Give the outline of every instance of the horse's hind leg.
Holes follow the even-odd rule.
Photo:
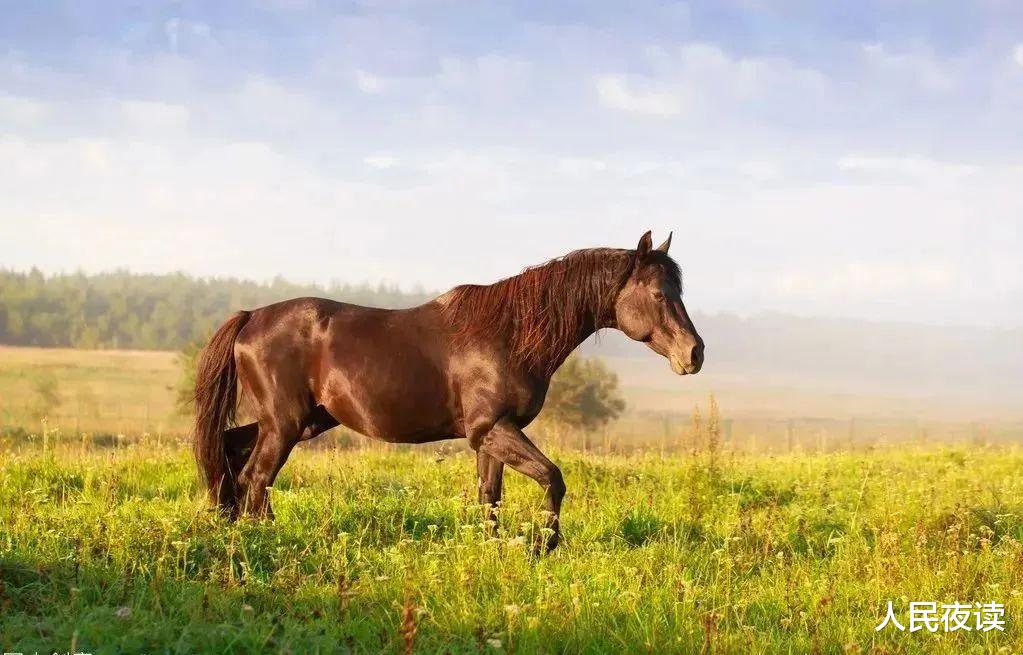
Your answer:
[[[242,346],[238,354],[238,382],[256,419],[256,438],[250,453],[244,455],[244,450],[237,457],[240,462],[244,456],[244,465],[236,475],[237,504],[242,512],[255,516],[272,515],[269,506],[267,488],[271,486],[292,449],[298,442],[312,407],[301,365],[293,358],[268,358],[264,350]]]
[[[273,415],[259,418],[258,427],[258,436],[254,447],[238,477],[239,502],[243,512],[255,516],[272,516],[267,490],[272,484],[294,446],[298,443],[303,428],[301,420],[293,416],[277,417]]]
[[[298,442],[312,438],[339,424],[321,405],[307,410],[308,403],[296,401],[290,405],[277,403],[292,409],[281,418],[275,415],[261,417],[257,424],[244,425],[245,435],[258,435],[250,452],[241,451],[239,458],[243,464],[238,475],[238,503],[245,512],[256,516],[267,515],[273,517],[266,491],[273,483],[291,451]],[[240,442],[244,436],[238,436]]]
[[[239,358],[239,383],[247,397],[258,422],[239,429],[237,442],[241,447],[232,463],[242,464],[237,474],[237,504],[243,512],[254,516],[272,515],[267,490],[273,483],[295,445],[301,440],[309,439],[339,424],[322,406],[315,405],[301,363],[287,358],[269,360],[253,356],[253,351],[244,351]],[[255,437],[250,452],[246,453],[247,439]]]
[[[245,439],[251,436],[255,442],[250,452],[246,452],[243,445],[238,457],[243,466],[238,469],[238,503],[247,513],[258,516],[263,515],[273,516],[266,489],[271,486],[291,451],[298,442],[311,439],[339,424],[321,405],[305,411],[305,404],[296,403],[293,407],[298,409],[282,420],[274,416],[262,417],[259,422],[235,429],[245,431],[237,436],[238,443],[243,444]],[[295,417],[304,413],[301,419]]]
[[[259,432],[257,423],[251,423],[226,430],[224,437],[226,455],[229,463],[231,476],[236,477],[244,467],[255,445]]]
[[[223,439],[225,455],[227,459],[228,466],[226,474],[222,481],[219,493],[219,503],[226,515],[233,519],[238,516],[239,508],[238,476],[247,461],[258,436],[258,424],[253,423],[225,430]]]

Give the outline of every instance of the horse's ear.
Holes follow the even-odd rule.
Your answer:
[[[669,237],[656,249],[662,252],[667,253],[669,249],[671,243],[672,237],[672,232],[669,232]]]
[[[643,234],[637,246],[637,261],[641,260],[647,256],[652,248],[652,238],[651,233],[649,230]]]

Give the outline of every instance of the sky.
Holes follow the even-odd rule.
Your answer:
[[[687,307],[696,312],[775,313],[1017,328],[1023,324],[1023,3],[869,0],[853,3],[739,0],[704,2],[322,2],[297,0],[234,2],[0,2],[0,269],[91,272],[115,269],[319,282],[383,282],[441,290],[463,282],[489,282],[573,249],[595,246],[633,247],[647,228],[658,242],[674,230],[672,252],[684,270]]]

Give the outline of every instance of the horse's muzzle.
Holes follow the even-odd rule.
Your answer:
[[[688,362],[683,361],[682,357],[673,352],[669,357],[669,361],[673,372],[679,375],[696,374],[701,370],[704,359],[704,348],[702,342],[693,347],[689,354]]]

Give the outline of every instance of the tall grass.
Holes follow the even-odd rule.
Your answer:
[[[1023,557],[1023,452],[1014,449],[886,450],[869,453],[764,457],[717,453],[712,465],[707,456],[607,455],[554,452],[570,487],[562,520],[566,539],[553,555],[534,559],[529,548],[542,496],[533,483],[510,472],[498,531],[489,532],[475,503],[474,462],[464,451],[439,456],[428,451],[297,451],[272,492],[277,522],[225,522],[204,508],[187,451],[179,445],[141,442],[113,449],[36,443],[0,455],[0,648],[8,651],[161,652],[657,652],[906,652],[911,653],[1020,652],[1023,638],[1017,626]],[[890,598],[904,618],[908,601],[1000,601],[1006,606],[1006,632],[933,634],[874,631]]]

